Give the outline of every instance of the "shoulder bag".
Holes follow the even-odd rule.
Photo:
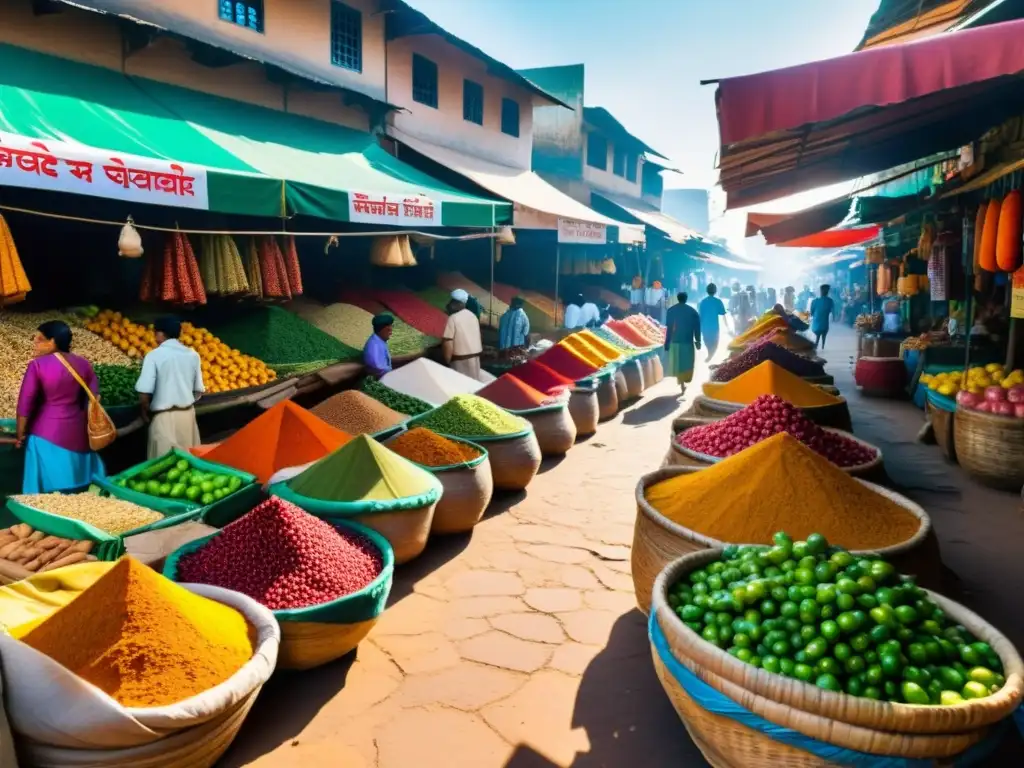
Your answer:
[[[116,438],[116,428],[112,420],[92,391],[67,360],[59,353],[54,353],[56,357],[80,386],[84,389],[88,397],[87,428],[90,449],[95,452],[101,450],[111,444]]]

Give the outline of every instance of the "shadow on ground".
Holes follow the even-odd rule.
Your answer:
[[[661,395],[625,412],[622,419],[623,424],[631,426],[638,426],[663,419],[680,409],[680,400],[678,395]]]

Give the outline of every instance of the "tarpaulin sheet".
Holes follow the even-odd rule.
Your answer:
[[[828,230],[775,244],[780,247],[811,248],[840,248],[863,243],[878,237],[881,231],[880,226],[872,225],[866,227],[847,229]]]

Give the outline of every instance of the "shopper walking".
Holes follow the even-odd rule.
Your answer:
[[[150,459],[161,457],[174,448],[185,451],[201,443],[194,405],[205,391],[199,354],[180,342],[181,324],[176,317],[166,316],[155,320],[154,329],[158,346],[145,356],[136,389],[139,394],[142,417],[149,425],[147,454]]]
[[[815,347],[824,350],[826,339],[835,307],[834,302],[829,296],[830,288],[829,284],[822,284],[820,288],[820,296],[812,301],[810,309],[811,321],[811,331],[815,336]]]
[[[667,317],[665,348],[668,360],[667,373],[676,377],[682,391],[685,392],[686,385],[692,380],[695,363],[695,349],[700,349],[701,345],[700,318],[697,310],[687,304],[687,294],[681,291],[677,296],[678,303],[668,310]]]
[[[720,318],[727,315],[724,303],[717,296],[717,286],[711,282],[706,289],[707,295],[701,301],[699,305],[700,327],[707,353],[707,360],[711,361],[717,350],[720,337]]]

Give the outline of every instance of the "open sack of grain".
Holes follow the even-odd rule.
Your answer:
[[[4,699],[23,760],[38,766],[104,765],[109,766],[155,764],[211,766],[228,747],[258,693],[275,668],[281,631],[271,612],[246,596],[205,585],[176,585],[129,557],[114,563],[87,563],[41,574],[0,589],[0,619],[11,633],[0,635],[0,654],[6,689]]]

